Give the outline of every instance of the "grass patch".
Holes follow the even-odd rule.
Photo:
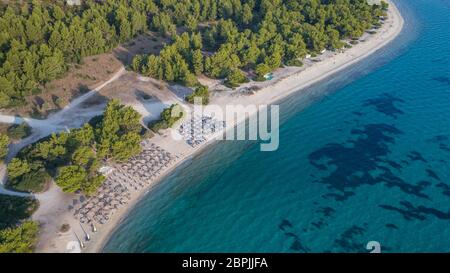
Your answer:
[[[15,140],[19,140],[28,137],[32,132],[32,128],[25,122],[24,122],[20,124],[15,124],[10,126],[7,130],[7,133],[10,138]]]

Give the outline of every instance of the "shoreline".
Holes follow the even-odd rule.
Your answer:
[[[388,1],[389,5],[388,17],[376,34],[370,35],[366,41],[357,44],[341,53],[334,53],[323,60],[313,64],[305,69],[289,74],[275,82],[271,82],[253,95],[236,97],[228,96],[213,98],[211,103],[223,106],[228,104],[255,105],[272,104],[323,80],[366,58],[391,42],[400,34],[404,24],[404,20],[396,6],[392,1]],[[205,150],[212,144],[216,143],[216,137],[224,133],[238,124],[246,121],[248,117],[242,116],[235,120],[228,121],[225,129],[194,148],[181,141],[183,143],[178,143],[170,137],[170,132],[163,135],[156,135],[149,140],[179,157],[147,186],[132,195],[129,203],[117,211],[106,224],[102,225],[92,237],[83,252],[101,252],[109,239],[136,204],[152,190],[154,186],[168,176],[176,169]],[[37,252],[47,252],[52,251],[65,252],[67,242],[74,239],[70,234],[58,234],[54,225],[53,235],[47,230],[48,241],[41,237],[40,241],[45,241],[44,245],[37,248]],[[48,222],[61,224],[60,219],[71,217],[67,211],[55,216]],[[42,195],[44,199],[52,197],[52,193]],[[58,245],[53,241],[57,239],[65,240],[65,244],[59,240]],[[52,187],[53,194],[59,190]],[[68,201],[70,197],[66,199],[60,202]],[[254,111],[251,115],[256,114]]]

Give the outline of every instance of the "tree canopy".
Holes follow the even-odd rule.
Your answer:
[[[37,222],[27,221],[22,224],[16,227],[7,228],[0,231],[0,253],[28,253],[32,252],[37,241],[37,236],[39,228]]]
[[[309,0],[276,0],[194,0],[181,3],[170,1],[157,1],[156,5],[161,13],[153,18],[157,23],[149,27],[172,37],[173,43],[166,45],[158,55],[135,56],[133,69],[143,74],[167,81],[181,82],[189,86],[197,86],[193,76],[203,73],[212,78],[226,79],[226,85],[234,87],[247,80],[243,71],[255,70],[258,80],[263,80],[263,75],[284,65],[302,65],[301,59],[309,53],[316,54],[324,49],[335,50],[344,47],[343,39],[358,38],[367,30],[378,24],[387,7],[385,1],[380,5],[371,5],[365,0],[341,0],[331,1]],[[178,35],[174,30],[175,26],[181,28],[187,27],[188,31]]]
[[[0,161],[3,161],[7,155],[8,153],[8,147],[10,143],[10,139],[9,139],[8,135],[0,133]]]
[[[58,134],[54,134],[22,149],[19,153],[8,165],[8,186],[17,190],[25,191],[38,192],[43,190],[50,177],[54,177],[57,185],[65,192],[72,193],[81,191],[88,195],[94,194],[105,178],[98,171],[102,161],[112,160],[117,161],[126,161],[132,156],[140,152],[141,133],[142,127],[140,123],[141,115],[129,106],[125,106],[116,100],[111,100],[107,105],[101,117],[94,118],[95,122],[87,123],[81,128],[73,129],[69,132],[64,131]]]
[[[38,92],[41,87],[50,81],[64,75],[70,63],[81,62],[83,57],[107,52],[121,43],[126,41],[148,29],[147,21],[150,15],[157,11],[153,1],[124,0],[92,1],[83,1],[84,5],[71,7],[65,6],[59,0],[50,2],[33,0],[34,1],[19,1],[2,6],[0,12],[0,45],[1,49],[0,58],[0,107],[16,106],[24,103],[24,97],[33,93]]]
[[[83,5],[70,7],[63,5],[61,1],[45,1],[31,0],[0,6],[0,107],[13,107],[24,103],[24,97],[36,93],[49,82],[64,75],[70,63],[81,62],[84,57],[111,51],[115,47],[150,29],[164,36],[172,38],[172,43],[167,44],[158,55],[136,56],[132,65],[133,69],[147,75],[163,80],[182,83],[188,86],[197,86],[196,75],[203,73],[214,78],[225,78],[238,75],[239,70],[255,69],[257,65],[263,64],[273,70],[283,65],[302,64],[295,61],[309,53],[317,53],[326,48],[337,49],[343,46],[342,39],[360,37],[367,29],[379,24],[380,17],[386,14],[387,2],[380,5],[369,5],[366,0],[339,0],[331,1],[309,0],[195,0],[184,1],[158,0],[113,0],[103,1],[85,0]]]
[[[34,198],[11,196],[0,194],[0,253],[23,253],[32,252],[37,239],[38,226],[37,223],[33,222],[27,220],[38,207],[38,202]]]

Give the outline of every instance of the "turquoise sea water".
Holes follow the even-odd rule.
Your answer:
[[[450,125],[450,0],[398,0],[398,5],[406,20],[405,30],[393,44],[348,70],[284,101],[280,105],[282,120],[280,131],[280,149],[275,152],[260,152],[258,142],[221,142],[185,164],[168,177],[140,202],[115,232],[105,247],[104,252],[368,252],[365,248],[368,241],[379,241],[383,252],[450,252]]]

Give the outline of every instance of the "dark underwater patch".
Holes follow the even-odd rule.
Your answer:
[[[322,198],[327,199],[332,199],[336,201],[344,201],[348,199],[350,197],[355,195],[355,192],[347,191],[342,191],[342,193],[330,193],[324,194],[323,193]]]
[[[393,95],[387,93],[383,93],[385,94],[382,94],[376,98],[370,99],[365,100],[363,104],[364,107],[370,106],[375,108],[375,110],[388,116],[393,118],[397,118],[400,115],[405,113],[397,107],[395,103],[404,103],[404,100],[401,99],[393,96]]]
[[[295,251],[306,253],[310,251],[310,249],[303,245],[299,239],[298,238],[294,238],[294,240],[291,245],[289,249]]]
[[[280,226],[278,226],[280,230],[284,231],[288,228],[292,228],[292,223],[286,219],[283,219],[279,225]]]
[[[427,159],[426,161],[425,159],[422,155],[422,154],[416,151],[412,151],[407,155],[410,160],[413,161],[421,161],[425,163],[427,163]]]
[[[337,211],[331,207],[321,207],[316,210],[316,212],[320,213],[325,217],[330,217]]]
[[[439,148],[444,151],[449,152],[450,152],[450,148],[447,144],[443,143],[440,143]]]
[[[429,177],[437,180],[440,181],[440,179],[438,175],[434,171],[430,169],[426,169],[427,174]]]
[[[345,252],[366,252],[365,245],[368,242],[362,241],[360,237],[364,234],[366,230],[365,227],[357,226],[358,225],[353,225],[342,233],[339,237],[339,238],[334,241],[334,245],[338,248]]]
[[[327,223],[325,218],[329,218],[337,211],[331,207],[326,206],[324,207],[320,207],[315,211],[318,215],[319,213],[319,219],[310,223],[314,228],[318,230],[323,228],[324,226],[328,226],[328,223]]]
[[[292,223],[285,219],[282,222],[279,226],[280,229],[284,231],[285,236],[289,238],[292,238],[293,240],[289,248],[289,250],[298,252],[302,252],[306,253],[310,251],[310,249],[303,244],[300,239],[298,235],[291,231],[287,233],[286,229],[292,229],[293,227]]]
[[[450,196],[450,186],[444,183],[440,183],[435,186],[442,189],[442,194],[448,196]]]
[[[438,135],[427,141],[429,141],[433,143],[438,144],[439,149],[440,149],[446,152],[450,152],[450,147],[448,141],[449,141],[449,137],[445,135]]]
[[[309,158],[310,164],[314,166],[320,171],[331,170],[330,173],[315,180],[315,182],[325,184],[330,192],[321,196],[324,198],[333,198],[337,201],[343,201],[355,194],[353,190],[362,185],[371,185],[382,184],[388,187],[396,187],[408,194],[414,195],[423,198],[428,198],[428,196],[422,192],[426,185],[409,183],[393,173],[392,168],[400,171],[401,165],[386,158],[391,152],[388,145],[395,143],[395,137],[404,133],[392,125],[381,123],[379,124],[369,124],[352,130],[351,133],[357,139],[350,139],[343,143],[328,143],[323,147],[309,154]],[[414,151],[409,154],[410,160],[425,160],[419,152]]]
[[[438,143],[446,141],[449,139],[446,135],[438,135],[434,137],[430,140],[433,142]]]
[[[401,207],[397,207],[389,205],[380,205],[380,207],[387,210],[394,211],[399,213],[407,220],[414,220],[414,219],[423,221],[427,219],[427,216],[433,216],[439,219],[444,220],[450,220],[450,212],[444,212],[435,208],[418,205],[420,206],[415,206],[408,201],[401,201],[400,204]]]
[[[303,252],[305,253],[310,251],[310,249],[303,244],[300,239],[299,236],[292,231],[294,228],[292,222],[287,219],[283,219],[279,225],[278,226],[279,229],[283,231],[284,235],[289,238],[292,238],[293,240],[289,248],[289,250],[299,252]],[[302,231],[306,232],[306,229]]]
[[[426,219],[423,215],[421,215],[417,212],[408,208],[408,206],[406,206],[406,209],[404,209],[389,205],[379,205],[379,207],[383,208],[383,209],[400,213],[403,217],[406,220],[410,221],[416,219],[416,220],[420,220],[422,221]]]
[[[431,62],[436,63],[445,63],[448,61],[444,58],[439,58],[431,60]]]
[[[398,230],[399,229],[395,224],[389,223],[385,225],[387,228],[394,229]]]
[[[440,76],[438,77],[433,77],[432,80],[437,81],[437,82],[445,84],[450,86],[450,78],[445,76]]]
[[[386,163],[390,165],[391,167],[396,169],[399,170],[402,168],[402,165],[391,160],[386,160]]]
[[[316,222],[312,222],[311,225],[315,227],[315,228],[319,230],[323,228],[324,226],[328,226],[328,224],[323,220],[325,219],[320,218],[322,219],[318,219],[320,220]]]

